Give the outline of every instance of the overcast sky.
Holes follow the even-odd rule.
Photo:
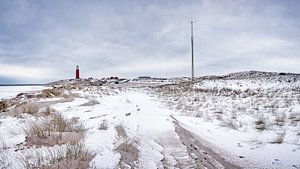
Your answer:
[[[199,76],[211,74],[225,74],[231,72],[253,70],[289,72],[300,73],[300,1],[296,0],[188,0],[127,0],[0,0],[0,83],[16,82],[21,83],[39,83],[75,77],[75,66],[79,64],[82,77],[94,77],[99,78],[107,76],[134,77],[141,75],[146,75],[159,77],[172,76],[190,76],[190,19],[195,20],[195,74]]]

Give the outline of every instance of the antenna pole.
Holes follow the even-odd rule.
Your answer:
[[[193,21],[191,21],[191,55],[192,59],[191,68],[191,78],[193,82],[194,80],[194,45],[193,30]]]

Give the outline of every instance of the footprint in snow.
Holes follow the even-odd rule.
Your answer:
[[[300,164],[295,164],[297,165],[292,165],[292,167],[296,169],[300,169]]]
[[[274,159],[274,162],[273,160],[272,165],[275,165],[282,166],[282,162],[278,159]]]
[[[242,143],[237,143],[238,148],[239,147],[244,147],[240,144]]]

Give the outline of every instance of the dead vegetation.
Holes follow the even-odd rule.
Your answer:
[[[97,128],[100,130],[107,130],[108,128],[108,124],[106,120],[104,120],[99,124],[101,125]]]
[[[49,105],[35,102],[31,101],[27,102],[15,103],[15,105],[8,109],[9,110],[5,112],[5,115],[16,117],[19,117],[23,115],[24,114],[28,114],[36,116],[49,116],[53,111],[50,107]]]
[[[120,125],[115,126],[115,128],[119,137],[127,138],[127,135],[125,130],[123,126],[119,124]]]
[[[1,153],[8,148],[6,142],[4,138],[4,136],[0,135],[0,153]]]
[[[86,149],[82,143],[77,143],[79,144],[71,145],[67,145],[66,148],[65,152],[65,156],[61,158],[57,158],[53,160],[52,160],[51,164],[46,167],[46,169],[58,169],[62,168],[75,169],[84,169],[89,168],[89,164],[93,157],[94,157],[94,153],[90,152],[87,148]]]
[[[127,166],[131,168],[135,168],[133,167],[135,166],[139,156],[139,152],[135,145],[135,140],[133,139],[125,139],[125,141],[120,144],[116,149],[121,155],[121,158],[119,164],[120,168],[125,168]]]
[[[28,102],[30,103],[25,103],[18,106],[12,109],[8,112],[12,115],[15,116],[15,117],[25,113],[33,115],[37,113],[38,113],[39,109],[38,105],[36,103]]]
[[[26,145],[29,146],[37,145],[40,146],[50,146],[66,144],[66,143],[70,144],[74,144],[81,140],[84,136],[84,127],[80,124],[76,124],[71,121],[65,119],[59,114],[54,114],[50,119],[46,119],[41,122],[30,122],[25,129],[26,135],[27,135],[26,140]]]
[[[90,168],[89,164],[94,155],[94,153],[88,150],[81,141],[84,139],[85,133],[84,134],[85,129],[78,119],[69,120],[64,118],[61,114],[54,113],[54,110],[50,108],[50,105],[61,102],[71,101],[73,95],[64,91],[68,89],[64,88],[61,88],[46,89],[37,94],[36,92],[30,95],[23,93],[12,99],[6,100],[4,101],[0,100],[0,112],[5,111],[3,115],[7,115],[15,117],[19,117],[26,135],[26,139],[25,142],[18,144],[17,149],[13,149],[18,153],[23,155],[20,160],[12,159],[17,162],[11,164],[16,166],[19,161],[24,168],[34,168],[57,169],[64,168],[75,169]],[[11,162],[3,152],[10,151],[5,149],[5,144],[0,137],[0,168],[10,168]],[[106,120],[99,123],[99,130],[107,130],[108,126]],[[92,106],[100,103],[95,100],[92,100],[82,106]],[[64,97],[66,98],[58,99],[43,99],[46,98],[51,98],[54,97]],[[27,118],[34,119],[36,121],[29,121]],[[28,114],[34,116],[28,116],[23,114]],[[1,148],[4,148],[2,152]]]
[[[115,150],[120,153],[121,157],[121,158],[118,165],[119,165],[119,168],[133,168],[135,167],[139,156],[139,152],[137,148],[136,147],[136,142],[134,139],[128,138],[125,130],[123,126],[121,125],[117,125],[115,128],[119,137],[122,138],[122,142],[119,145]]]
[[[5,111],[7,107],[7,103],[4,101],[0,101],[0,112],[1,112]]]
[[[89,101],[79,106],[93,106],[98,104],[100,103],[96,100],[89,100]]]
[[[84,145],[84,144],[80,142],[73,145],[69,144],[60,147],[54,148],[50,148],[45,152],[41,153],[40,151],[36,151],[32,154],[27,154],[23,156],[21,156],[19,160],[24,168],[29,168],[36,169],[40,168],[45,169],[84,169],[89,168],[89,164],[91,160],[94,156],[95,154],[87,149]]]
[[[295,104],[298,104],[300,95],[298,86],[284,87],[279,86],[275,88],[268,88],[269,80],[263,81],[259,81],[256,79],[240,80],[227,80],[225,79],[221,81],[216,80],[207,80],[203,79],[194,83],[186,83],[170,84],[153,87],[151,93],[155,94],[166,106],[181,112],[182,115],[192,115],[221,126],[230,128],[244,132],[246,130],[253,130],[257,132],[261,132],[265,130],[283,130],[287,127],[295,127],[299,126],[300,116]],[[298,141],[289,140],[296,144]],[[250,117],[249,120],[245,120],[246,117]],[[248,84],[256,84],[253,86]],[[280,142],[279,138],[276,142]],[[293,133],[296,134],[296,129]]]
[[[53,104],[64,102],[69,102],[73,100],[73,96],[72,94],[68,94],[68,95],[63,93],[63,88],[54,88],[52,89],[45,89],[39,94],[34,94],[34,93],[30,95],[26,93],[21,93],[17,95],[17,97],[11,99],[0,101],[0,113],[5,112],[1,115],[6,115],[15,117],[19,117],[23,115],[24,114],[28,114],[36,116],[49,116],[52,111],[53,113],[53,110],[49,107]],[[38,101],[38,99],[42,99],[47,98],[54,97],[56,96],[60,96],[65,98],[63,99],[51,101]]]
[[[256,120],[255,123],[255,129],[260,130],[264,130],[266,128],[265,124],[265,120],[264,122],[263,118],[260,118]]]
[[[49,98],[62,95],[63,93],[63,92],[62,88],[61,88],[54,87],[50,89],[46,89],[42,90],[42,91],[41,93],[36,95],[37,98]]]

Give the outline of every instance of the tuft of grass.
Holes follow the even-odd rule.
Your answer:
[[[38,108],[37,104],[33,103],[29,103],[27,104],[22,107],[23,109],[23,113],[32,114],[36,114],[39,110],[39,106]]]
[[[117,125],[116,124],[115,128],[119,137],[127,138],[127,134],[124,128],[121,124]]]
[[[139,152],[135,145],[135,140],[133,139],[128,139],[130,138],[126,139],[115,149],[121,154],[121,158],[119,162],[119,168],[124,168],[129,165],[131,168],[135,168],[135,165],[137,161],[139,156]]]
[[[81,143],[78,143],[74,145],[72,145],[68,144],[66,147],[66,153],[65,158],[70,160],[70,159],[86,161],[89,161],[94,157],[95,153],[90,152],[84,145],[84,144],[80,142]]]
[[[44,115],[49,116],[50,114],[53,110],[50,110],[52,109],[48,106],[47,106],[40,108],[38,112],[39,114],[43,114]]]
[[[31,121],[27,126],[25,129],[25,133],[30,137],[35,136],[42,138],[46,138],[59,132],[77,132],[84,131],[84,126],[81,124],[77,125],[72,122],[72,121],[64,119],[62,115],[60,114],[54,114],[51,119],[47,119],[41,122],[40,123]]]
[[[81,105],[82,106],[93,106],[99,104],[99,101],[98,101],[94,99],[90,100],[87,102]],[[87,99],[89,99],[88,97]]]
[[[61,114],[55,114],[52,118],[50,122],[51,127],[53,131],[60,132],[76,131],[76,129],[75,129],[73,124],[69,121],[65,120]]]
[[[39,123],[31,121],[31,123],[30,121],[25,129],[25,131],[26,135],[30,137],[35,136],[42,138],[46,138],[46,137],[50,136],[50,131],[51,133],[50,127],[46,126],[46,122],[45,124],[41,123]]]
[[[59,96],[63,93],[60,88],[53,88],[49,89],[46,89],[42,90],[41,94],[39,94],[38,93],[37,98],[49,98],[57,96]]]
[[[38,151],[34,151],[33,153],[20,156],[19,160],[24,168],[32,168],[53,169],[59,169],[63,168],[74,169],[80,169],[89,168],[90,161],[94,158],[95,154],[86,148],[83,143],[79,142],[79,143],[72,145],[69,144],[62,146],[54,148],[48,148],[47,151],[42,152]]]
[[[39,107],[37,103],[27,102],[29,103],[22,103],[11,109],[8,113],[8,115],[10,115],[16,117],[20,116],[20,115],[25,113],[33,115],[37,114],[39,111]]]
[[[266,129],[265,123],[264,119],[260,118],[258,119],[254,122],[255,124],[255,128],[258,130],[262,130]]]
[[[2,153],[2,151],[6,150],[8,148],[5,140],[3,136],[1,134],[0,137],[0,153]]]
[[[103,120],[98,128],[100,130],[107,130],[108,128],[108,124],[106,120]]]
[[[126,139],[125,140],[122,144],[119,145],[117,149],[120,151],[126,152],[127,153],[131,153],[137,151],[137,149],[134,145],[134,139],[128,139],[130,138]]]

